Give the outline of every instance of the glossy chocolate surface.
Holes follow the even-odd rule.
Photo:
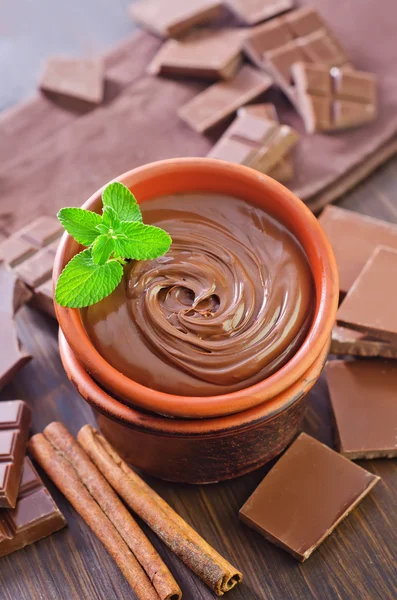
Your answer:
[[[7,508],[14,508],[16,503],[22,471],[31,420],[31,411],[27,404],[19,399],[12,401],[8,401],[0,402],[0,507]]]
[[[67,525],[65,520],[32,464],[27,456],[24,460],[22,479],[17,503],[14,510],[0,510],[0,557],[5,556],[53,533]]]
[[[303,432],[279,460],[240,510],[240,519],[263,535],[272,542],[289,552],[296,558],[303,562],[348,514],[379,480],[379,478],[358,466],[318,441]]]
[[[335,417],[338,447],[340,452],[351,459],[383,457],[392,457],[397,456],[397,364],[392,361],[368,360],[364,361],[333,361],[326,365],[326,373],[331,402]]]
[[[190,194],[184,196],[162,197],[142,205],[144,221],[164,228],[172,235],[173,243],[169,252],[158,260],[133,262],[126,268],[124,280],[113,294],[99,303],[82,311],[85,326],[96,348],[108,362],[125,375],[148,387],[175,394],[209,396],[241,389],[262,380],[286,363],[300,346],[310,326],[314,297],[312,280],[307,260],[298,242],[285,228],[262,210],[236,198],[217,195]]]

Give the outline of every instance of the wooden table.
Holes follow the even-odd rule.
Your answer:
[[[265,475],[267,467],[232,482],[198,487],[165,483],[148,477],[147,481],[194,527],[216,548],[244,572],[244,584],[230,593],[230,600],[394,600],[397,596],[397,460],[361,461],[361,465],[380,476],[383,480],[307,562],[302,565],[238,521],[238,510]],[[123,577],[100,543],[53,485],[49,483],[50,490],[68,521],[68,528],[40,542],[0,560],[0,600],[119,600],[135,597]],[[24,398],[33,409],[33,432],[39,432],[52,420],[62,420],[74,435],[82,425],[93,420],[91,411],[68,381],[61,364],[57,344],[57,326],[51,319],[25,307],[17,318],[20,337],[34,358],[0,395],[0,399]],[[397,222],[397,159],[394,159],[338,203],[344,207]],[[309,396],[309,405],[304,430],[331,446],[333,441],[331,413],[325,380],[323,376]],[[205,600],[216,597],[148,531],[148,535],[179,581],[186,600]],[[85,0],[86,5],[95,6],[94,29],[99,32],[100,26],[113,18],[115,3],[120,15],[112,35],[124,35],[125,24],[119,8],[127,2],[112,3]],[[16,86],[12,96],[2,80],[0,106],[19,100],[21,87]],[[60,30],[65,37],[73,15],[71,11]],[[15,207],[15,217],[19,217],[25,208],[21,205]],[[67,5],[80,6],[79,0],[75,0]],[[39,64],[33,55],[30,66]],[[73,47],[73,35],[67,44]],[[14,3],[22,6],[22,0]]]

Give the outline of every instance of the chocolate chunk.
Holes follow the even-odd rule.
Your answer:
[[[380,340],[361,332],[344,327],[334,326],[332,333],[331,346],[330,353],[336,355],[348,355],[364,357],[379,357],[393,359],[397,359],[397,346],[393,346],[390,342]]]
[[[351,287],[376,247],[380,245],[388,246],[397,250],[397,225],[334,206],[327,206],[319,218],[319,220],[331,244],[336,258],[339,275],[341,292],[346,293]]]
[[[2,262],[0,265],[0,281],[1,289],[0,312],[0,346],[3,350],[0,354],[0,389],[9,383],[17,372],[32,358],[23,348],[18,339],[14,319],[14,314],[24,303],[30,299],[30,292]]]
[[[26,457],[24,461],[21,485],[17,502],[14,510],[0,510],[0,557],[5,556],[28,545],[48,536],[66,526],[66,521],[31,463],[30,459]]]
[[[263,535],[270,541],[289,552],[300,561],[306,560],[313,552],[364,497],[380,479],[373,475],[308,435],[302,433],[279,460],[240,510],[240,519]]]
[[[37,249],[43,248],[43,247],[48,245],[52,242],[60,237],[63,231],[63,227],[57,218],[48,216],[42,216],[33,221],[33,222],[19,231],[17,236],[29,242]]]
[[[104,92],[104,69],[102,61],[98,60],[84,59],[76,59],[58,58],[54,57],[49,59],[46,64],[39,86],[43,90],[48,92],[82,100],[89,103],[98,104],[102,103]]]
[[[6,267],[5,263],[0,263],[0,288],[1,292],[0,297],[0,313],[4,315],[14,316],[17,311],[31,299],[32,293],[20,279],[18,279],[13,271]]]
[[[303,118],[306,130],[310,133],[321,131],[332,131],[359,126],[375,119],[377,111],[375,78],[372,74],[349,70],[342,70],[336,66],[330,69],[325,65],[298,63],[291,67],[292,76],[295,85],[297,101]]]
[[[51,278],[54,259],[54,252],[50,249],[44,248],[38,252],[33,256],[15,268],[16,273],[30,288],[36,288]]]
[[[289,97],[293,103],[297,103],[296,95],[291,76],[291,68],[293,64],[298,62],[317,63],[324,63],[329,66],[340,66],[348,63],[348,57],[340,44],[316,10],[309,7],[295,10],[252,29],[244,44],[244,48],[247,54],[256,65],[266,70],[275,80]]]
[[[249,166],[263,173],[269,173],[298,141],[298,135],[293,129],[286,125],[280,125],[273,121],[260,118],[252,114],[245,112],[238,115],[222,137],[209,153],[209,157],[215,158]]]
[[[31,411],[27,404],[20,400],[0,402],[0,508],[15,508],[19,488],[31,421]]]
[[[142,0],[131,5],[130,9],[130,13],[133,19],[151,32],[164,37],[176,37],[196,25],[206,23],[216,18],[221,15],[223,11],[222,2],[215,0],[166,0]]]
[[[226,29],[201,29],[193,31],[179,40],[169,40],[165,42],[149,66],[148,72],[155,75],[159,74],[187,76],[212,80],[234,78],[241,64],[242,58],[242,46],[246,33],[244,29]]]
[[[226,0],[227,4],[234,13],[248,25],[254,25],[268,19],[270,19],[283,12],[290,10],[295,5],[295,0]]]
[[[343,301],[337,313],[337,323],[373,336],[381,340],[389,341],[397,347],[397,314],[395,301],[397,292],[396,290],[397,282],[396,276],[397,272],[397,251],[386,247],[378,247],[367,262],[363,269]]]
[[[194,129],[198,132],[203,132],[224,120],[242,106],[266,91],[271,85],[272,81],[267,75],[245,64],[240,70],[233,80],[214,84],[199,94],[181,108],[178,113],[180,117]]]
[[[51,317],[56,318],[53,296],[53,291],[52,280],[48,280],[41,285],[37,288],[36,287],[33,300],[33,304],[37,309],[50,315]]]
[[[338,450],[345,456],[351,459],[386,457],[397,457],[397,403],[396,399],[397,381],[397,363],[390,361],[366,360],[364,361],[332,361],[326,365],[326,374],[332,407],[334,412],[337,431]]]
[[[34,246],[29,242],[23,239],[18,235],[14,235],[0,243],[0,260],[3,261],[11,267],[14,267],[34,254],[36,250]]]
[[[270,103],[261,103],[252,105],[244,106],[238,109],[238,115],[250,114],[259,118],[279,123],[279,121],[276,109],[274,105]],[[288,154],[279,160],[279,162],[267,173],[268,175],[281,183],[286,183],[292,180],[294,173],[294,167],[292,157]]]

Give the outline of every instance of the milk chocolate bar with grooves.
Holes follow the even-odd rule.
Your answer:
[[[397,403],[396,399],[397,379],[397,364],[393,361],[368,360],[362,361],[338,361],[329,362],[325,369],[331,403],[334,412],[337,434],[337,443],[339,452],[351,459],[368,459],[397,456]]]
[[[197,29],[177,40],[172,39],[165,42],[148,67],[148,73],[155,75],[160,74],[199,78],[207,80],[230,79],[234,77],[241,66],[242,58],[242,45],[247,32],[242,28],[226,28],[222,29]]]
[[[270,74],[295,105],[297,104],[295,91],[291,77],[291,68],[294,63],[303,62],[333,66],[349,65],[349,58],[337,39],[315,9],[308,7],[298,9],[253,28],[244,45],[245,52],[256,65]]]
[[[0,510],[0,558],[50,535],[66,526],[66,521],[33,466],[29,458],[25,457],[20,489],[15,509],[10,510],[4,509]]]
[[[153,33],[162,37],[176,37],[185,32],[193,26],[207,23],[220,16],[223,11],[222,1],[214,0],[141,0],[131,5],[129,10],[132,18],[138,23]]]
[[[293,8],[295,4],[295,0],[226,0],[227,6],[244,22],[249,25],[255,25],[261,22],[272,18],[280,14]]]
[[[27,404],[20,400],[0,401],[0,508],[15,508],[20,484],[21,477],[31,421],[31,411]]]
[[[35,306],[53,316],[55,315],[53,305],[50,301],[50,291],[52,287],[52,267],[56,251],[63,228],[59,221],[55,217],[41,216],[27,226],[14,233],[0,244],[0,257],[30,289],[33,293],[32,302]]]
[[[178,113],[181,118],[194,129],[198,132],[202,133],[221,122],[234,113],[239,108],[257,97],[266,91],[271,86],[272,82],[271,78],[264,73],[245,64],[232,80],[215,83],[199,94],[179,109]]]
[[[296,97],[306,130],[309,134],[320,131],[333,131],[360,126],[375,119],[377,112],[376,89],[375,78],[372,74],[350,70],[342,70],[336,66],[330,69],[325,65],[313,65],[302,63],[296,63],[291,68],[292,76],[296,91]]]
[[[340,289],[343,294],[347,293],[377,246],[383,245],[397,250],[397,225],[375,218],[335,206],[327,206],[320,216],[319,221],[325,232],[332,246],[336,259],[339,275]]]
[[[290,553],[301,562],[305,561],[367,494],[379,480],[377,476],[365,470],[338,453],[303,432],[278,461],[244,505],[240,511],[240,519],[272,542]]]

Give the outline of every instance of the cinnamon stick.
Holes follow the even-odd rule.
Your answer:
[[[173,552],[213,590],[217,595],[221,596],[242,581],[242,574],[236,569],[214,549],[193,529],[153,490],[126,464],[108,442],[91,425],[86,425],[78,433],[78,440],[92,460],[108,481],[129,506],[142,518]]]
[[[44,434],[39,434],[32,437],[29,443],[30,452],[101,541],[115,561],[140,600],[180,600],[182,595],[178,585],[157,552],[152,546],[131,515],[80,446],[61,423],[53,423],[44,430]]]

